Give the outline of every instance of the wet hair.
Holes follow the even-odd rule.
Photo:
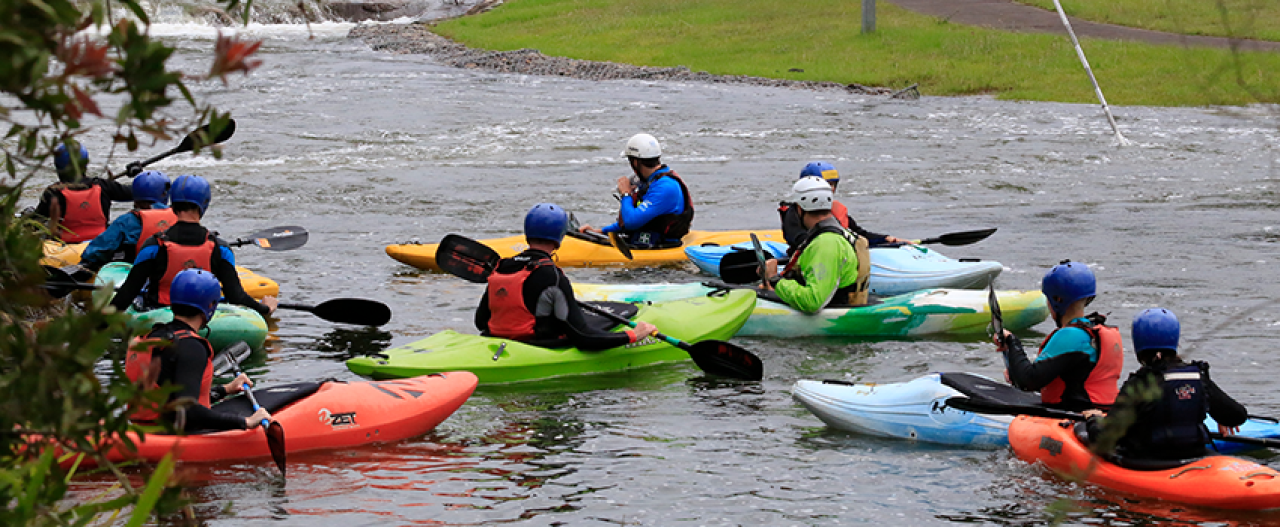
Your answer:
[[[1153,363],[1156,359],[1158,353],[1163,361],[1174,361],[1178,359],[1177,351],[1175,349],[1159,348],[1149,348],[1135,352],[1140,363],[1145,365]]]
[[[658,168],[661,164],[660,158],[658,157],[644,159],[640,158],[632,157],[630,158],[635,160],[642,166],[649,168]]]
[[[205,313],[201,310],[195,307],[184,305],[179,305],[175,304],[170,306],[173,313],[176,316],[199,318],[203,318]]]
[[[187,212],[193,211],[199,213],[201,208],[196,204],[185,202],[176,202],[171,205],[171,208],[174,213]]]

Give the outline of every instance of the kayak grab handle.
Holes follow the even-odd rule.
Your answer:
[[[507,342],[503,341],[499,346],[496,353],[493,355],[492,360],[497,361],[501,356],[505,349]]]
[[[1195,470],[1206,470],[1212,468],[1212,465],[1206,465],[1204,466],[1193,466],[1187,467],[1174,474],[1170,475],[1169,478],[1172,479],[1176,478],[1190,471]]]

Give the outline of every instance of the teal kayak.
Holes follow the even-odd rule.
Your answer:
[[[983,290],[928,289],[879,299],[877,303],[854,307],[828,307],[815,314],[808,314],[795,310],[780,301],[770,292],[762,292],[753,312],[738,335],[745,336],[801,337],[808,336],[841,336],[891,338],[983,333],[989,327],[991,316],[987,304],[988,292]],[[660,301],[705,295],[719,290],[717,284],[578,284],[573,285],[577,297],[586,300],[623,302]],[[1026,329],[1048,319],[1048,307],[1044,297],[1039,291],[997,291],[1005,328],[1014,331]]]
[[[241,306],[221,302],[207,328],[199,332],[209,340],[215,351],[219,351],[239,341],[244,341],[255,349],[261,349],[264,344],[268,331],[266,320],[254,310]],[[153,325],[172,321],[172,311],[168,307],[138,312],[134,306],[127,311],[133,318],[131,327],[135,333],[143,333],[150,330]],[[95,284],[113,287],[124,282],[133,265],[125,262],[114,262],[106,265],[100,270],[95,278]]]
[[[354,373],[379,379],[410,377],[446,371],[469,371],[477,375],[481,384],[505,383],[537,380],[563,376],[617,371],[669,362],[689,360],[688,352],[651,337],[619,348],[589,352],[571,348],[545,348],[507,339],[466,334],[448,330],[410,344],[370,356],[349,359],[346,364]],[[655,324],[664,334],[692,343],[708,340],[725,340],[733,336],[746,321],[756,302],[755,295],[748,291],[735,291],[717,296],[703,296],[641,306],[633,319]],[[615,331],[627,328],[619,325]]]

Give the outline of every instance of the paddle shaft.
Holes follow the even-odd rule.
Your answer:
[[[626,325],[632,328],[637,327],[637,323],[617,315],[606,310],[590,304],[580,302],[579,305],[583,308],[610,319],[618,323]],[[687,351],[691,351],[691,345],[678,339],[656,332],[654,336],[668,343]]]
[[[199,134],[203,133],[207,136],[211,131],[211,126],[207,124],[186,135],[179,145],[165,152],[140,162],[130,163],[123,172],[111,176],[111,180],[127,175],[132,178],[138,174],[142,168],[176,154],[191,151],[195,148],[195,144],[200,139]],[[235,119],[229,119],[217,137],[211,137],[209,145],[221,143],[229,139],[235,133]]]

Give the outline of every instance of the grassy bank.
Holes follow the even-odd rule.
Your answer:
[[[1068,15],[1087,20],[1182,34],[1246,38],[1263,40],[1280,41],[1280,2],[1273,0],[1059,0]],[[1054,11],[1053,0],[1016,0],[1022,3]]]
[[[581,0],[512,0],[488,13],[441,23],[438,32],[472,46],[496,50],[535,48],[549,55],[655,66],[679,66],[719,74],[740,74],[801,80],[823,80],[900,88],[916,81],[927,95],[997,94],[1000,98],[1068,102],[1094,102],[1093,91],[1067,38],[1050,35],[1016,34],[956,25],[879,2],[877,33],[860,35],[860,2],[847,0]],[[1243,104],[1280,101],[1280,53],[1231,53],[1225,50],[1156,46],[1127,42],[1087,40],[1082,43],[1111,104],[1172,105]]]

